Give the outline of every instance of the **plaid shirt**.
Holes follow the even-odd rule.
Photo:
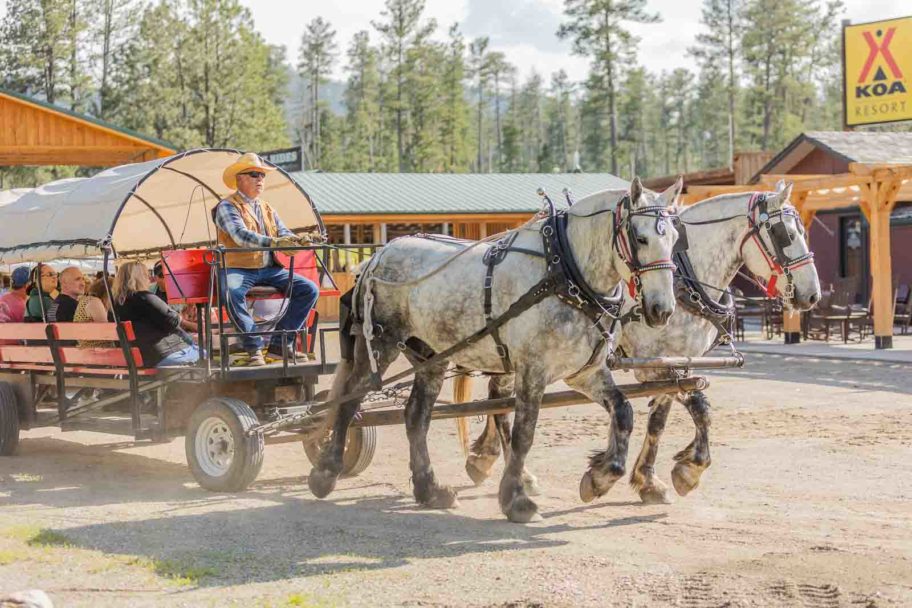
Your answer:
[[[269,247],[273,244],[271,238],[265,234],[265,225],[262,213],[262,208],[257,199],[251,199],[238,191],[239,196],[253,208],[253,214],[257,220],[259,232],[253,231],[247,228],[239,212],[230,202],[223,200],[216,206],[215,222],[216,226],[227,234],[242,247]],[[294,236],[293,232],[288,229],[276,213],[274,217],[278,236]],[[268,252],[263,252],[264,266],[268,263]]]

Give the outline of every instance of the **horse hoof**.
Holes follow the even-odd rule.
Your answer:
[[[581,479],[579,487],[579,493],[581,500],[585,503],[591,502],[599,496],[595,490],[594,482],[591,471],[587,471]]]
[[[523,486],[525,491],[527,495],[532,496],[538,496],[542,494],[542,492],[537,480],[534,476],[530,476],[523,479]]]
[[[685,496],[693,490],[699,485],[701,471],[692,464],[680,462],[674,466],[671,476],[674,488],[678,495]]]
[[[542,517],[538,512],[538,508],[534,501],[527,497],[521,495],[513,500],[506,512],[509,521],[522,524],[542,521]]]
[[[329,495],[334,489],[336,484],[337,476],[327,471],[313,468],[308,477],[308,485],[310,490],[315,497],[322,499]]]
[[[441,486],[433,490],[429,499],[423,504],[426,508],[433,509],[449,509],[458,508],[459,504],[457,498],[457,492],[449,486]]]
[[[466,472],[474,484],[477,486],[481,485],[490,475],[490,466],[484,469],[478,465],[485,460],[481,457],[474,455],[469,456],[466,461],[465,468]]]
[[[640,489],[639,494],[641,501],[645,504],[670,504],[671,500],[667,496],[667,488],[659,485],[652,485]]]

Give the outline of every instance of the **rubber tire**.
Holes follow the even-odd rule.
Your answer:
[[[0,385],[0,456],[11,456],[16,453],[19,443],[20,428],[18,398],[14,386],[3,381]]]
[[[185,439],[185,449],[187,461],[192,474],[201,487],[211,491],[222,492],[239,492],[245,490],[256,478],[262,467],[265,448],[262,435],[247,436],[247,431],[259,424],[256,414],[245,402],[233,398],[218,397],[208,399],[195,409],[189,419]],[[196,435],[202,423],[210,417],[220,418],[228,425],[234,439],[235,452],[232,462],[227,473],[220,476],[208,475],[197,462],[195,447]]]
[[[354,477],[366,470],[372,461],[376,450],[377,440],[377,432],[375,427],[350,427],[347,434],[346,445],[343,454],[343,466],[340,477]],[[303,442],[306,455],[311,464],[315,466],[319,463],[321,452],[320,444],[316,442]]]

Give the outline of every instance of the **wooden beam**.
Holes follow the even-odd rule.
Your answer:
[[[761,183],[773,185],[782,177],[789,178],[802,178],[790,180],[794,182],[793,191],[806,191],[829,190],[836,188],[842,188],[866,184],[870,182],[871,177],[848,174],[820,175],[809,176],[799,176],[765,175],[761,176]],[[766,180],[767,177],[775,179]]]
[[[869,193],[870,198],[866,198],[870,211],[869,221],[870,231],[870,259],[873,282],[873,296],[875,348],[892,348],[893,319],[890,210],[885,206],[884,201],[889,194],[882,188],[880,183],[876,182],[870,186]]]
[[[0,146],[0,166],[59,165],[103,166],[144,161],[167,155],[154,148],[146,148],[127,146],[107,146],[103,147],[79,146]]]

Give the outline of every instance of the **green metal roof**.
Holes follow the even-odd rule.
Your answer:
[[[533,213],[541,209],[541,200],[536,191],[541,187],[556,203],[564,200],[562,191],[566,186],[576,199],[603,190],[628,188],[629,182],[607,173],[533,174],[435,174],[381,173],[319,173],[298,172],[290,174],[312,198],[321,215],[358,214],[438,214]]]
[[[132,130],[105,121],[86,114],[81,113],[26,95],[19,93],[0,87],[0,94],[6,95],[28,103],[42,107],[54,112],[66,115],[75,118],[118,132],[127,136],[133,137],[176,152],[179,148],[173,144],[163,140],[142,134]]]

